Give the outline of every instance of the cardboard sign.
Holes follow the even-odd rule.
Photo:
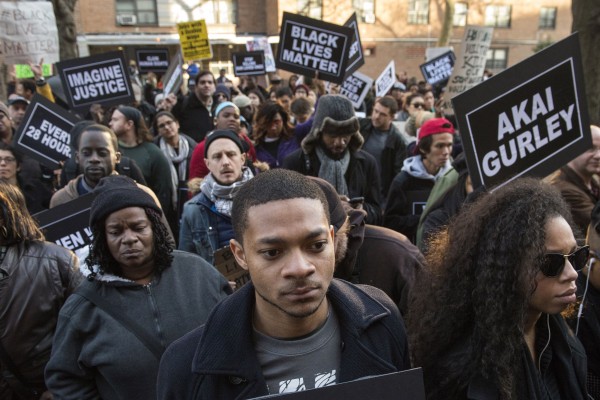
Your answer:
[[[341,84],[346,76],[346,68],[350,46],[352,41],[353,29],[325,22],[300,15],[284,12],[281,28],[276,64],[278,68],[289,71],[313,77],[318,70],[320,79]]]
[[[348,61],[346,69],[346,76],[350,75],[360,68],[365,63],[362,48],[358,26],[358,22],[357,18],[356,13],[353,13],[351,17],[343,25],[350,28],[354,31],[352,38],[351,44],[349,50],[348,57]]]
[[[453,70],[455,60],[455,56],[453,52],[449,51],[419,66],[426,81],[432,85],[445,86]]]
[[[373,83],[373,79],[359,72],[355,72],[346,78],[340,88],[339,93],[350,100],[355,108],[360,108],[366,95],[370,89]]]
[[[131,85],[128,69],[122,52],[116,51],[83,58],[68,60],[56,64],[69,106],[77,111],[87,111],[91,105],[97,103],[107,106],[119,104],[129,104],[135,100]]]
[[[55,169],[60,167],[60,162],[71,157],[70,140],[70,130],[79,119],[39,94],[35,94],[20,125],[14,140],[15,147],[20,151],[30,156],[49,168]]]
[[[275,59],[272,50],[271,46],[268,41],[267,37],[261,37],[253,40],[247,41],[246,46],[246,50],[250,52],[253,51],[258,51],[262,50],[264,52],[264,56],[266,68],[266,72],[275,72],[276,70]]]
[[[182,52],[184,60],[191,60],[212,59],[212,48],[208,37],[208,33],[205,20],[178,23],[177,28],[180,38]]]
[[[169,64],[169,50],[165,48],[163,49],[136,49],[136,56],[138,68],[141,73],[156,72],[162,73],[168,70]]]
[[[29,78],[33,78],[34,76],[33,72],[28,64],[18,64],[14,66],[15,68],[15,75],[17,79]],[[44,77],[52,75],[52,64],[44,63],[42,66],[42,73]]]
[[[421,368],[417,368],[399,372],[376,376],[370,376],[352,381],[319,388],[288,393],[264,396],[256,398],[254,400],[263,399],[302,400],[329,400],[333,399],[356,400],[374,399],[381,400],[425,400],[425,393],[422,370]]]
[[[37,62],[42,58],[49,63],[59,62],[59,42],[56,22],[52,2],[42,1],[18,1],[1,1],[0,6],[0,54],[6,64],[26,64],[30,62]]]
[[[92,192],[66,203],[57,206],[51,209],[38,213],[33,216],[38,222],[46,237],[47,241],[53,242],[74,252],[79,255],[86,251],[92,240],[92,232],[89,226],[89,217],[91,205],[96,194]]]
[[[468,167],[474,187],[484,184],[487,188],[507,183],[522,175],[545,176],[592,147],[591,136],[583,80],[579,42],[577,34],[573,35],[547,48],[500,74],[496,75],[453,99],[454,108],[456,112]]]
[[[234,72],[235,76],[260,75],[264,75],[266,71],[264,52],[262,51],[254,51],[250,52],[237,52],[232,54],[232,60],[234,68]]]
[[[229,246],[227,246],[214,251],[214,264],[217,269],[228,281],[232,281],[236,283],[236,290],[238,289],[250,281],[250,276],[247,270],[245,270],[237,263],[233,254]]]
[[[376,97],[381,97],[386,95],[388,91],[392,88],[396,80],[395,73],[395,63],[393,59],[375,81]]]
[[[468,26],[465,31],[461,46],[457,55],[454,67],[443,95],[442,107],[447,115],[454,115],[451,99],[483,81],[483,72],[485,67],[487,54],[493,35],[493,27]]]
[[[163,93],[167,94],[174,93],[178,92],[183,82],[183,61],[182,56],[179,50],[176,55],[172,58],[168,69],[162,78],[163,88]]]

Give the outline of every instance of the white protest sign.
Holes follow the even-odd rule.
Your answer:
[[[271,46],[268,41],[267,37],[261,37],[251,40],[247,41],[246,46],[247,51],[264,51],[265,66],[266,72],[276,72],[275,59],[272,50]]]
[[[392,87],[396,80],[395,75],[395,63],[393,59],[386,67],[376,80],[375,82],[376,96],[379,97],[385,96]]]
[[[6,64],[26,64],[30,62],[38,62],[42,57],[46,63],[54,63],[59,61],[59,43],[58,34],[52,2],[48,1],[24,1],[18,2],[10,1],[1,1],[0,6],[0,38],[1,48],[0,52]]]

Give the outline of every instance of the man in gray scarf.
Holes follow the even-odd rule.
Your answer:
[[[306,175],[319,177],[327,181],[335,187],[338,193],[359,208],[362,203],[362,207],[367,213],[367,223],[378,225],[381,221],[381,201],[380,176],[375,158],[368,153],[360,149],[364,141],[359,131],[359,123],[351,103],[348,99],[340,95],[325,95],[319,99],[311,130],[301,143],[301,149],[292,153],[284,160],[283,167]]]

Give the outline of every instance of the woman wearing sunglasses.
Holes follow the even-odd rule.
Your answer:
[[[413,365],[423,367],[428,399],[586,399],[586,359],[582,346],[569,330],[560,313],[575,301],[577,272],[586,265],[589,253],[588,247],[578,247],[571,229],[569,208],[556,190],[548,185],[533,179],[520,179],[481,197],[462,211],[430,244],[428,258],[430,273],[419,281],[408,317]]]

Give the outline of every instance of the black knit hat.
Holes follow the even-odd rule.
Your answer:
[[[241,140],[237,134],[230,130],[215,130],[206,137],[205,142],[204,153],[204,157],[207,158],[208,156],[208,151],[210,144],[214,141],[218,139],[222,139],[223,138],[231,140],[239,147],[241,153],[246,153],[245,147]]]
[[[150,208],[162,215],[162,210],[148,193],[138,187],[136,183],[131,178],[120,175],[110,175],[100,180],[94,191],[97,195],[92,203],[90,211],[90,220],[89,224],[91,227],[100,222],[114,212],[125,208],[132,207]]]

